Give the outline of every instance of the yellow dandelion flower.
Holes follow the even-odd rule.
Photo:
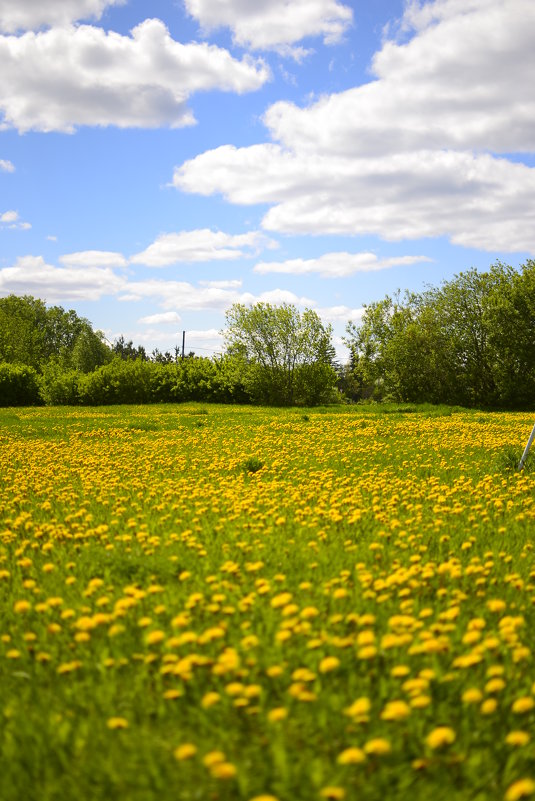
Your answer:
[[[107,727],[112,730],[119,729],[127,729],[129,724],[126,718],[120,717],[112,717],[107,720]]]
[[[451,744],[455,741],[456,737],[455,731],[451,727],[442,726],[436,728],[430,732],[426,738],[426,743],[432,750],[437,749]]]
[[[410,668],[406,665],[398,665],[391,668],[390,675],[395,678],[402,678],[410,674]]]
[[[519,801],[519,799],[525,798],[535,793],[535,781],[529,778],[521,779],[513,783],[508,789],[505,794],[505,801]]]
[[[275,665],[268,667],[266,670],[266,674],[271,678],[275,678],[279,676],[284,672],[283,668],[279,665]]]
[[[195,756],[197,752],[197,748],[194,744],[190,743],[184,743],[176,748],[173,753],[175,758],[179,761],[187,760]]]
[[[225,688],[226,693],[231,696],[236,696],[241,695],[244,689],[244,685],[240,682],[232,682],[227,684]]]
[[[205,694],[201,700],[201,706],[206,709],[216,704],[220,701],[220,697],[219,693],[211,691]]]
[[[287,605],[292,599],[292,594],[288,592],[285,592],[280,594],[273,597],[270,604],[272,608],[279,608]]]
[[[235,777],[237,773],[237,769],[232,763],[226,762],[219,762],[210,767],[210,773],[212,777],[218,779],[222,780],[226,780],[231,779]]]
[[[361,719],[364,723],[367,719],[371,708],[371,703],[368,697],[362,697],[353,702],[351,705],[344,710],[344,714],[357,720]]]
[[[489,610],[494,613],[500,613],[506,609],[506,604],[503,600],[499,599],[489,599],[486,605]]]
[[[224,752],[216,750],[215,751],[209,752],[203,757],[203,763],[207,768],[211,768],[216,764],[225,762],[226,758]]]
[[[340,660],[336,657],[332,656],[328,656],[321,660],[319,666],[319,673],[327,673],[336,670],[340,664]]]
[[[379,756],[388,755],[391,751],[391,745],[389,741],[383,738],[376,738],[371,740],[370,740],[365,744],[363,749],[366,754]]]
[[[481,714],[486,715],[491,715],[496,711],[497,707],[497,702],[495,698],[486,699],[481,705],[480,710]]]
[[[489,680],[485,686],[485,691],[489,694],[499,692],[504,689],[506,685],[504,680],[498,677]]]
[[[328,786],[321,789],[319,794],[323,798],[328,799],[328,801],[340,801],[345,798],[346,792],[344,788],[333,786]]]
[[[272,795],[266,794],[262,794],[262,795],[251,798],[250,801],[278,801],[280,800],[276,797]]]
[[[344,765],[359,764],[365,761],[366,756],[363,750],[357,747],[350,747],[341,752],[337,758],[338,764]]]
[[[511,746],[515,746],[521,747],[525,745],[529,742],[531,738],[529,733],[525,731],[519,730],[514,730],[509,732],[505,739],[506,744]]]
[[[362,660],[369,660],[374,658],[377,654],[377,648],[373,645],[369,645],[359,649],[357,652],[357,657]]]
[[[409,703],[411,708],[420,709],[424,708],[430,705],[431,701],[430,697],[426,695],[419,695],[411,698]]]
[[[381,719],[388,721],[396,721],[405,719],[411,714],[411,709],[407,703],[403,701],[398,700],[387,703],[381,714]]]
[[[279,707],[273,709],[269,711],[267,717],[269,721],[273,723],[275,722],[279,722],[287,718],[289,712],[283,707]]]
[[[483,693],[477,688],[469,688],[464,691],[461,697],[463,703],[468,704],[475,704],[481,702],[483,698]]]
[[[153,645],[162,642],[165,638],[165,633],[160,630],[155,630],[148,633],[145,639],[146,645]]]
[[[530,696],[526,696],[516,699],[513,703],[511,709],[514,714],[523,714],[532,710],[535,706],[535,701]]]
[[[173,700],[183,696],[183,691],[178,689],[172,689],[174,688],[166,690],[163,694],[163,698],[167,700]]]

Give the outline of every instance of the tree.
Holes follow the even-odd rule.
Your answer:
[[[437,288],[431,287],[419,294],[388,297],[367,307],[360,326],[348,324],[346,341],[352,352],[352,373],[362,384],[364,394],[380,399],[387,397],[400,401],[426,401],[488,407],[526,407],[535,404],[535,262],[529,260],[517,270],[498,262],[483,273],[474,269],[461,273]]]
[[[109,362],[112,357],[111,351],[104,341],[103,334],[99,331],[95,332],[89,325],[85,325],[76,338],[72,349],[71,358],[71,364],[72,368],[81,372],[88,373]]]
[[[332,326],[324,326],[316,312],[308,309],[301,313],[294,305],[286,304],[275,306],[268,303],[260,303],[250,306],[236,303],[226,313],[227,328],[223,331],[228,355],[242,362],[245,375],[245,384],[252,397],[261,402],[275,405],[314,404],[331,398],[337,375],[333,369],[334,351],[331,341]]]
[[[30,296],[11,295],[0,299],[0,361],[16,364],[27,364],[40,372],[51,359],[67,369],[73,366],[72,359],[79,341],[78,352],[84,342],[95,350],[100,346],[99,364],[106,360],[108,349],[102,341],[101,335],[94,332],[88,320],[78,316],[74,310],[65,311],[60,305],[47,308],[43,301]]]
[[[113,353],[123,360],[134,360],[139,359],[146,362],[148,359],[144,346],[134,346],[132,340],[126,341],[122,335],[117,339],[115,340],[112,349]]]
[[[22,296],[11,295],[0,299],[0,362],[15,364],[26,364],[38,370],[46,356],[45,338],[46,334],[47,312],[45,304],[41,301],[30,296]]]

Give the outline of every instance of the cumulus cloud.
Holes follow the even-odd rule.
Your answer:
[[[174,324],[180,322],[181,318],[178,313],[172,311],[168,312],[158,313],[140,318],[139,322],[147,325]]]
[[[316,273],[323,277],[330,278],[346,277],[359,272],[367,272],[383,270],[400,265],[409,265],[420,262],[427,262],[432,261],[426,256],[408,256],[379,259],[376,254],[367,252],[358,253],[332,252],[316,258],[308,259],[297,258],[280,262],[261,262],[255,265],[254,272],[263,274],[270,273],[279,273],[297,275]]]
[[[161,126],[180,127],[193,124],[195,120],[186,100],[193,92],[214,89],[241,93],[258,89],[269,77],[269,71],[263,62],[246,57],[241,60],[234,59],[225,49],[203,43],[182,44],[172,39],[164,23],[150,18],[134,28],[129,37],[88,25],[50,29],[41,33],[29,32],[21,36],[0,36],[0,113],[3,117],[0,127],[12,127],[24,132],[29,130],[73,132],[76,126],[156,127]]]
[[[357,322],[361,320],[365,312],[363,307],[357,308],[353,308],[343,305],[337,305],[339,306],[325,307],[317,307],[315,310],[325,322],[340,323],[346,323],[350,320],[354,322]]]
[[[161,267],[177,263],[187,263],[226,260],[248,257],[255,254],[263,247],[274,245],[273,241],[268,239],[265,234],[255,231],[244,234],[234,235],[208,229],[199,229],[174,233],[162,234],[146,249],[130,258],[132,263],[141,264],[152,267]]]
[[[13,229],[28,230],[31,228],[31,224],[27,222],[21,221],[18,212],[14,210],[8,210],[0,215],[0,228],[8,228]]]
[[[112,268],[117,267],[126,267],[128,263],[125,257],[121,253],[96,250],[88,250],[63,255],[58,258],[61,263],[71,267],[108,267]]]
[[[437,0],[433,3],[410,3],[403,23],[412,36],[406,44],[387,40],[372,62],[374,79],[364,85],[322,98],[305,109],[284,101],[271,105],[263,118],[273,141],[239,149],[228,145],[203,153],[175,170],[174,181],[176,188],[206,195],[221,193],[234,204],[272,204],[263,221],[263,229],[289,233],[375,234],[390,240],[447,235],[455,244],[495,251],[535,251],[535,169],[508,156],[535,151],[535,85],[526,77],[535,71],[535,4],[530,0]]]
[[[326,44],[331,44],[339,40],[352,22],[352,11],[350,7],[334,0],[254,0],[185,0],[186,9],[208,31],[225,26],[231,29],[236,44],[255,50],[267,50],[272,49],[299,57],[306,53],[303,48],[293,49],[294,44],[306,37],[322,36]]]
[[[388,40],[372,61],[373,82],[325,97],[304,110],[289,102],[277,102],[267,110],[265,121],[273,138],[289,148],[356,157],[362,157],[434,148],[472,149],[506,153],[517,151],[533,152],[535,139],[535,92],[528,78],[535,70],[535,52],[532,44],[535,33],[535,4],[528,0],[473,0],[467,4],[456,0],[444,0],[440,3],[414,4],[408,9],[420,9],[422,17],[415,36],[405,45]]]
[[[21,30],[35,30],[43,26],[64,25],[79,20],[99,19],[107,7],[123,5],[127,0],[60,0],[45,3],[40,0],[2,0],[0,8],[0,31],[11,33]]]
[[[197,286],[187,282],[154,279],[143,281],[132,281],[125,285],[118,299],[125,302],[140,301],[150,298],[155,299],[163,309],[187,311],[197,311],[206,310],[223,311],[236,302],[251,304],[261,301],[274,304],[289,303],[301,306],[316,306],[315,301],[305,297],[300,297],[287,290],[277,289],[266,291],[257,295],[249,292],[240,291],[241,282],[213,282],[206,282]]]
[[[2,159],[0,159],[0,172],[7,172],[11,173],[15,171],[15,168],[12,162],[8,160]]]
[[[0,269],[0,293],[29,294],[49,301],[74,300],[97,300],[106,295],[112,295],[121,290],[125,283],[124,279],[118,276],[109,268],[88,267],[84,270],[68,267],[62,268],[47,264],[42,256],[26,256],[18,259],[14,266]]]
[[[228,289],[233,289],[240,288],[243,283],[241,279],[233,279],[231,280],[203,280],[199,281],[199,285],[202,286],[219,288]]]

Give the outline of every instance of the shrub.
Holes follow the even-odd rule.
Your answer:
[[[41,401],[39,391],[39,381],[37,372],[33,367],[26,365],[4,363],[0,363],[0,406],[23,406],[38,405]]]
[[[57,364],[50,363],[44,369],[40,381],[40,394],[42,399],[46,405],[75,405],[80,402],[79,387],[78,387],[80,375],[78,371],[70,369],[64,370]]]

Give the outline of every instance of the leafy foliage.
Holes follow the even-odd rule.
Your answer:
[[[38,405],[41,401],[39,393],[39,382],[37,373],[32,366],[25,365],[0,363],[0,406],[11,406]]]
[[[535,261],[529,259],[518,271],[500,263],[493,265],[488,272],[479,273],[474,269],[458,275],[438,288],[430,288],[420,294],[396,295],[368,305],[361,326],[347,325],[347,341],[352,353],[352,375],[360,390],[360,396],[391,400],[458,404],[468,406],[519,408],[535,405]]]
[[[258,303],[252,306],[236,303],[226,313],[227,328],[224,332],[228,352],[242,359],[246,386],[255,401],[272,405],[317,404],[331,399],[336,377],[333,367],[334,351],[331,341],[332,327],[323,325],[317,313],[309,309],[300,313],[294,305],[286,304],[275,306],[268,303]]]

